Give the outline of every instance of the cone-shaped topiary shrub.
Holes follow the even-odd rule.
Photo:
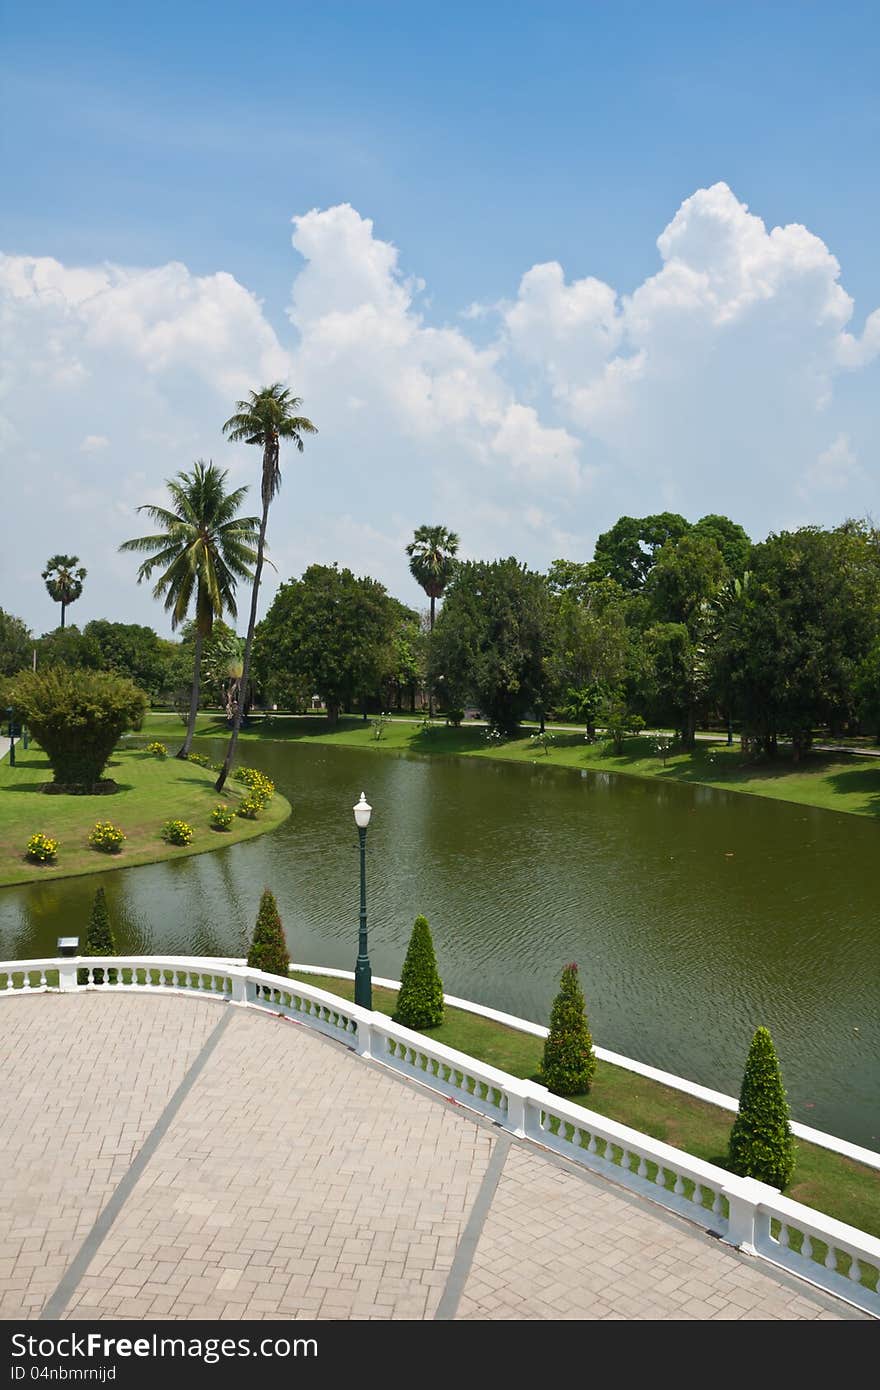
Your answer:
[[[738,1175],[752,1177],[782,1190],[789,1183],[794,1172],[796,1147],[791,1131],[789,1110],[778,1059],[769,1031],[761,1026],[754,1034],[746,1063],[740,1095],[739,1108],[729,1139],[728,1166]]]
[[[586,1013],[584,996],[578,981],[578,966],[570,962],[563,968],[559,992],[553,1002],[549,1034],[545,1042],[541,1079],[550,1091],[563,1097],[589,1092],[596,1067],[596,1061]]]
[[[403,969],[394,1020],[403,1026],[416,1030],[437,1026],[442,1022],[444,1010],[443,987],[438,971],[433,943],[428,921],[422,914],[415,919]]]
[[[255,927],[246,963],[253,968],[287,978],[289,970],[290,959],[282,923],[275,898],[272,892],[266,888],[262,895]],[[271,990],[266,986],[262,991],[268,995]]]
[[[116,947],[106,901],[105,891],[103,887],[99,887],[96,892],[81,954],[88,957],[116,955]],[[102,984],[104,980],[104,970],[96,967],[93,972],[94,984]],[[89,983],[89,971],[81,968],[78,972],[78,984],[85,984]],[[108,983],[116,983],[117,971],[107,969]]]

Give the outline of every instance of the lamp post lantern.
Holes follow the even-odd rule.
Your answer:
[[[366,835],[372,810],[363,792],[353,809],[359,837],[360,849],[360,904],[358,953],[355,972],[355,1003],[367,1009],[372,1009],[371,969],[367,947],[366,894],[366,876],[365,855]]]

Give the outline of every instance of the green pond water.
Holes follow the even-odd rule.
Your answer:
[[[413,918],[420,911],[430,918],[446,990],[545,1023],[562,965],[578,961],[595,1041],[607,1047],[735,1095],[753,1028],[766,1023],[778,1047],[795,1118],[872,1147],[880,1146],[880,919],[877,890],[878,825],[866,819],[702,788],[540,766],[452,758],[426,758],[312,744],[263,743],[246,747],[247,762],[264,769],[293,804],[293,816],[274,833],[224,850],[156,865],[0,890],[0,959],[54,954],[58,935],[83,934],[94,889],[103,881],[122,951],[243,955],[262,888],[269,885],[278,897],[292,956],[299,961],[353,969],[357,945],[358,849],[351,807],[363,789],[375,809],[368,837],[368,903],[373,973],[398,978]],[[216,758],[222,745],[202,744]]]

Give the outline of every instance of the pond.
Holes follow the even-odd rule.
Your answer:
[[[545,1023],[563,964],[578,962],[595,1040],[606,1047],[736,1095],[752,1030],[761,1023],[772,1029],[796,1119],[872,1147],[880,1145],[880,920],[876,893],[877,825],[867,819],[715,790],[535,764],[524,766],[478,759],[426,758],[315,744],[266,742],[247,746],[247,761],[264,769],[293,804],[293,816],[274,833],[225,850],[152,866],[0,890],[0,959],[54,954],[58,935],[83,934],[94,890],[104,883],[121,950],[243,955],[264,885],[277,895],[293,959],[352,969],[357,946],[358,849],[351,807],[363,789],[375,809],[368,837],[368,903],[373,973],[399,978],[412,920],[419,911],[429,917],[446,990]],[[221,744],[200,746],[218,757]]]

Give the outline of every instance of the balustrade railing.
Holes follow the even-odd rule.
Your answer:
[[[537,1143],[693,1221],[731,1245],[769,1261],[871,1313],[880,1317],[880,1240],[785,1197],[765,1184],[738,1176],[556,1096],[533,1082],[519,1079],[401,1026],[382,1014],[365,1010],[317,987],[225,961],[191,957],[134,955],[0,962],[0,996],[8,998],[53,990],[146,993],[177,993],[228,1002],[288,1018],[317,1031],[484,1116],[515,1135]]]

